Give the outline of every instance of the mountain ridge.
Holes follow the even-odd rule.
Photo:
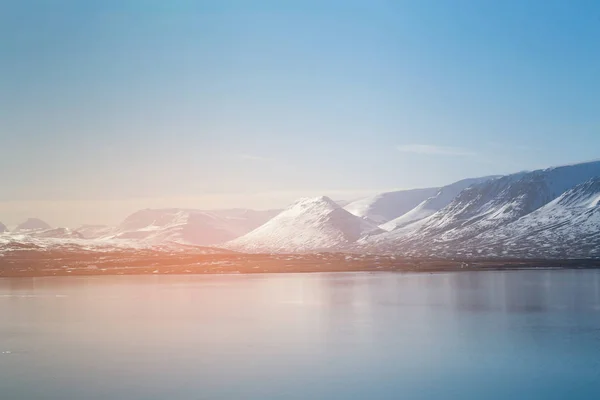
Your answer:
[[[448,205],[434,214],[418,222],[366,240],[359,244],[370,251],[394,251],[400,253],[419,255],[436,255],[440,254],[451,255],[460,249],[464,250],[462,243],[466,243],[487,231],[492,232],[529,214],[549,203],[570,189],[600,175],[600,162],[591,162],[513,174],[475,185],[464,190]]]
[[[499,178],[501,176],[488,176],[486,177],[464,179],[442,187],[438,191],[434,196],[430,197],[419,204],[414,208],[398,217],[380,226],[383,229],[389,231],[396,229],[425,218],[440,210],[446,206],[461,192],[465,189],[473,185],[484,182],[488,180]]]

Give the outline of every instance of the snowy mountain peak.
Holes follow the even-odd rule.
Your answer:
[[[2,223],[0,221],[0,233],[7,232],[8,232],[8,228]]]
[[[333,248],[351,243],[366,235],[381,232],[375,225],[364,219],[351,214],[328,197],[301,198],[268,222],[251,232],[239,238],[228,243],[227,247],[246,251],[259,252],[292,252],[315,251]]]
[[[319,196],[317,197],[309,197],[301,198],[295,201],[292,205],[292,207],[298,206],[309,207],[317,205],[327,205],[333,208],[341,208],[338,204],[330,198],[326,196]]]

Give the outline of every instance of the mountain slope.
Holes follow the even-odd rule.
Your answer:
[[[363,248],[372,251],[387,251],[419,255],[451,255],[457,252],[463,242],[470,240],[487,231],[492,231],[519,219],[550,202],[566,191],[590,179],[600,175],[600,162],[587,163],[551,168],[530,172],[525,172],[506,176],[472,186],[464,190],[447,206],[427,218],[385,234],[362,241]]]
[[[357,200],[348,204],[343,208],[347,211],[359,217],[365,217],[379,224],[383,224],[400,216],[411,210],[423,201],[436,194],[440,188],[425,188],[421,189],[403,190],[383,193]]]
[[[0,233],[7,232],[8,232],[8,228],[2,223],[0,221]]]
[[[381,232],[375,224],[350,213],[327,197],[300,199],[274,218],[255,230],[241,237],[226,244],[226,247],[236,250],[255,252],[296,252],[317,251],[325,249],[331,249],[351,243],[368,234],[373,234]]]
[[[71,230],[67,228],[52,228],[50,229],[34,230],[27,233],[29,235],[36,238],[45,238],[68,239],[83,239],[83,236],[77,232]]]
[[[223,243],[243,235],[259,226],[277,214],[280,210],[258,211],[241,209],[227,210],[207,211],[184,209],[149,209],[136,212],[125,219],[108,238],[140,240],[155,244],[169,242],[173,242],[207,246]]]
[[[491,176],[479,178],[465,179],[440,188],[435,195],[425,200],[411,210],[404,214],[380,226],[383,229],[389,231],[405,226],[411,223],[427,217],[440,210],[452,202],[457,195],[463,190],[473,185],[497,178],[499,176]]]
[[[79,234],[86,239],[96,239],[110,236],[114,234],[115,228],[116,227],[112,227],[104,225],[84,225],[74,230]]]
[[[531,213],[513,222],[495,230],[484,233],[461,245],[462,251],[484,256],[499,256],[506,255],[528,257],[581,257],[600,256],[600,177],[596,177],[567,191],[556,199]]]

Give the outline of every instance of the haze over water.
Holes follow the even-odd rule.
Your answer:
[[[0,279],[0,396],[3,400],[24,399],[367,399],[591,399],[600,395],[600,271],[524,271],[520,272],[474,272],[443,274],[355,273],[206,276],[160,276]]]

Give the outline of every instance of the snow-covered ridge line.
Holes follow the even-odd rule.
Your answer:
[[[579,209],[582,203],[594,209],[597,205],[597,180],[600,175],[600,162],[593,162],[508,175],[469,187],[460,193],[450,204],[425,219],[382,235],[364,240],[360,243],[363,251],[390,252],[417,255],[434,255],[439,256],[462,255],[474,256],[485,253],[489,256],[538,256],[551,255],[592,257],[600,254],[600,248],[594,244],[598,239],[593,231],[600,231],[595,215],[589,211],[572,216],[571,209]],[[568,202],[569,216],[559,224],[550,224],[539,227],[540,220],[557,214]],[[571,233],[567,234],[564,227],[571,224],[569,218],[578,220],[586,230],[569,228]],[[523,231],[532,233],[528,246],[516,245]],[[551,237],[567,236],[562,238],[572,245],[567,249]]]

